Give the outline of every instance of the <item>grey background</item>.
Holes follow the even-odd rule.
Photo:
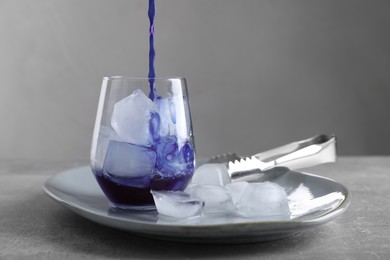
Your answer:
[[[185,76],[188,81],[198,156],[204,157],[224,152],[234,151],[244,154],[259,152],[288,142],[305,138],[320,133],[334,133],[339,137],[339,154],[389,154],[390,108],[390,1],[335,1],[181,0],[157,0],[156,35],[156,71],[159,76]],[[57,160],[88,160],[90,145],[102,76],[110,75],[147,76],[148,37],[147,0],[128,1],[76,0],[0,0],[0,66],[1,84],[0,107],[0,157]]]

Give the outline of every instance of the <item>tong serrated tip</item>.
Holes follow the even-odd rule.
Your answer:
[[[226,164],[232,161],[238,160],[242,159],[235,153],[227,153],[225,154],[219,155],[211,157],[207,162],[210,163],[224,163]]]
[[[259,178],[258,177],[258,175],[262,175],[264,170],[268,168],[269,164],[263,162],[254,156],[250,156],[252,157],[247,157],[241,158],[238,160],[230,161],[227,165],[227,169],[230,176],[232,180],[236,181],[240,180],[244,181],[248,181]]]

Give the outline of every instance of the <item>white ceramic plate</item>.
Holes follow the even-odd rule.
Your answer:
[[[95,180],[90,167],[87,166],[68,170],[57,174],[49,178],[44,185],[44,191],[51,197],[69,209],[82,216],[103,225],[149,237],[183,242],[210,243],[241,243],[265,241],[282,238],[328,222],[346,210],[350,200],[350,195],[346,187],[341,184],[329,179],[310,174],[293,171],[289,171],[285,168],[266,175],[263,180],[276,183],[283,187],[288,195],[291,214],[291,219],[282,221],[270,219],[266,220],[259,218],[245,218],[229,216],[205,216],[184,220],[180,220],[159,216],[155,210],[149,211],[127,211],[111,208],[108,201]]]

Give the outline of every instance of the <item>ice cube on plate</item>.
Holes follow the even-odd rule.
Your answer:
[[[156,161],[156,152],[148,148],[127,143],[111,140],[109,143],[104,162],[103,169],[105,173],[113,177],[122,178],[132,178],[148,176],[152,176]]]
[[[150,132],[150,122],[151,116],[155,109],[154,103],[139,89],[136,89],[132,94],[117,102],[114,107],[111,119],[111,125],[118,135],[126,142],[141,145],[150,146],[153,140],[153,137]]]
[[[229,194],[232,198],[233,203],[236,205],[238,205],[241,198],[244,193],[245,190],[249,184],[248,182],[236,182],[232,183],[229,183],[225,186],[228,191]]]
[[[285,191],[282,187],[275,183],[267,182],[263,182],[261,183],[251,183],[247,185],[238,203],[239,210],[241,215],[248,217],[254,217],[265,218],[275,220],[290,220],[290,212],[287,197]]]
[[[152,190],[151,192],[153,196],[156,207],[159,214],[176,218],[187,218],[195,216],[200,215],[203,207],[205,203],[200,199],[190,195],[190,194],[180,191],[160,191]]]
[[[226,167],[222,164],[204,164],[195,170],[193,177],[191,182],[194,184],[203,185],[216,185],[223,186],[231,182],[231,180],[228,172]]]
[[[237,208],[234,205],[231,197],[225,187],[213,185],[190,185],[184,190],[192,196],[197,197],[203,200],[205,204],[203,211],[205,214],[216,213],[220,213],[227,214],[235,212]]]
[[[175,105],[174,105],[172,97],[162,98],[164,97],[158,97],[156,101],[156,107],[157,111],[160,116],[161,123],[160,126],[159,131],[159,135],[162,136],[176,135],[176,116]]]

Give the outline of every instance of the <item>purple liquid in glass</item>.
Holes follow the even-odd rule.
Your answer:
[[[129,205],[137,206],[154,205],[153,199],[150,190],[184,190],[191,178],[194,171],[194,151],[192,147],[188,142],[180,148],[178,146],[176,136],[169,136],[167,137],[161,137],[150,149],[122,142],[114,141],[110,141],[108,149],[103,166],[103,170],[99,172],[95,170],[95,175],[98,182],[105,194],[114,205],[120,207],[125,208]],[[155,152],[157,158],[152,172],[139,177],[119,177],[115,176],[115,172],[111,173],[110,164],[118,168],[126,169],[126,161],[121,159],[120,156],[110,155],[110,149],[117,145],[138,147],[142,149],[148,149],[151,153]]]

